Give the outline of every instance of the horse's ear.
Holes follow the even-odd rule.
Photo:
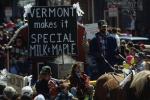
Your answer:
[[[148,80],[149,82],[150,80],[150,76],[149,74],[147,78]]]

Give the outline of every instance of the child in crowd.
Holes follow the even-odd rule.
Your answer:
[[[63,82],[61,80],[53,78],[52,78],[51,74],[52,75],[51,67],[49,66],[43,66],[41,71],[40,72],[39,78],[35,85],[35,87],[37,94],[42,94],[45,98],[47,100],[48,99],[49,100],[53,100],[57,94],[57,89],[58,89],[57,85],[61,84]]]
[[[60,85],[60,91],[55,100],[77,100],[77,98],[76,98],[70,93],[68,89],[68,85],[64,83]]]
[[[124,68],[129,69],[133,67],[134,63],[134,56],[132,55],[131,54],[129,49],[125,49],[125,55],[126,57],[124,63],[123,62]]]
[[[50,79],[48,83],[49,91],[51,96],[51,100],[54,100],[58,93],[59,89],[58,85],[54,80]]]
[[[80,100],[84,99],[87,94],[90,95],[94,94],[92,92],[94,88],[91,84],[90,86],[90,82],[89,84],[90,80],[89,77],[83,72],[80,70],[80,64],[76,63],[72,66],[72,69],[71,74],[69,78],[70,83],[71,93]]]

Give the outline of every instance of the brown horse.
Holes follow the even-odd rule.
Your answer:
[[[120,75],[115,73],[109,72],[111,73],[107,73],[98,78],[96,84],[95,89],[94,100],[122,100],[124,99],[120,99],[120,98],[122,94],[119,87],[118,87],[120,82],[124,79],[123,75]]]
[[[126,78],[125,77],[126,81],[123,81],[124,83],[122,83],[123,78],[124,80],[124,77],[121,75],[116,74],[112,73],[109,73],[105,74],[98,78],[97,82],[96,83],[95,91],[94,100],[150,100],[150,94],[149,96],[150,90],[150,71],[146,70],[145,70],[138,73],[133,77],[132,76],[128,78]],[[120,84],[121,82],[122,84]]]

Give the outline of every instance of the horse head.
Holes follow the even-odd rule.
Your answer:
[[[131,95],[130,98],[132,95],[133,98],[131,99],[138,100],[150,100],[150,94],[149,96],[150,90],[150,71],[146,70],[144,70],[140,72],[135,75],[133,80],[130,86]]]
[[[122,75],[120,74],[115,74],[112,72],[104,74],[97,79],[95,89],[94,100],[126,100],[122,98],[124,98],[122,95],[122,91],[120,89],[119,84],[124,78],[122,73]]]

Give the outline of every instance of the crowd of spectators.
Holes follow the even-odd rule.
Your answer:
[[[21,75],[23,76],[31,74],[30,71],[31,66],[27,56],[28,55],[27,46],[23,40],[21,34],[15,35],[17,34],[16,31],[17,30],[26,23],[19,18],[14,19],[16,20],[11,20],[11,19],[7,21],[0,26],[0,69],[7,68],[11,73]],[[11,44],[10,42],[11,40]],[[9,65],[8,63],[9,61]]]
[[[80,70],[80,64],[76,63],[72,65],[72,70],[70,75],[66,80],[58,79],[54,78],[51,76],[52,74],[50,66],[43,66],[40,72],[39,78],[38,79],[35,84],[34,84],[31,86],[25,86],[22,88],[20,93],[14,88],[12,86],[8,86],[6,83],[2,82],[0,84],[0,100],[84,100],[84,98],[88,98],[88,100],[92,100],[93,95],[94,91],[94,87],[91,85],[90,84],[89,77],[84,73]]]

